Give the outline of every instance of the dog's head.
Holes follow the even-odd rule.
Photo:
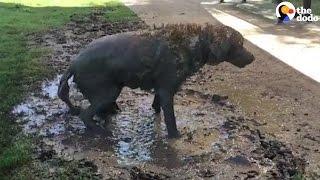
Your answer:
[[[207,63],[212,65],[220,63],[224,61],[229,62],[234,65],[241,68],[244,67],[254,61],[254,57],[247,49],[243,47],[243,43],[244,39],[242,35],[238,32],[230,27],[226,26],[221,26],[215,27],[208,24],[204,29],[201,37],[203,42],[206,42],[208,57]]]

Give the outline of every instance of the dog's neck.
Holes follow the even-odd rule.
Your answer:
[[[180,58],[184,59],[181,64],[178,64],[178,70],[177,74],[179,83],[180,84],[185,81],[185,79],[191,76],[196,72],[200,70],[206,63],[208,61],[209,55],[208,46],[199,40],[199,39],[198,35],[197,37],[191,38],[189,47],[188,45],[182,48],[180,48],[180,54],[178,58]]]

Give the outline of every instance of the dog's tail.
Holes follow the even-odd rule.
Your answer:
[[[70,87],[69,89],[68,81],[73,75],[72,69],[70,67],[63,75],[60,80],[60,83],[58,89],[58,94],[59,98],[65,102],[68,106],[70,110],[71,114],[76,115],[78,115],[80,112],[80,108],[77,107],[72,104],[69,98],[69,93]]]

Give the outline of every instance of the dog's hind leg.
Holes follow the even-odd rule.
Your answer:
[[[154,98],[152,105],[152,106],[155,111],[155,113],[160,113],[161,109],[160,103],[160,99],[159,94],[155,93]]]
[[[96,92],[91,94],[92,95],[87,95],[88,98],[91,104],[85,111],[81,112],[80,116],[83,121],[89,130],[93,130],[100,127],[97,127],[93,121],[94,114],[95,115],[99,115],[101,109],[108,108],[112,108],[112,105],[113,107],[115,101],[119,95],[121,91],[121,88],[114,86],[115,87],[111,87],[100,89]]]
[[[113,102],[110,107],[110,104],[106,104],[106,106],[101,106],[101,107],[97,112],[97,116],[103,119],[105,118],[110,114],[116,114],[119,109],[120,111],[120,109],[117,104],[118,103],[114,102]]]

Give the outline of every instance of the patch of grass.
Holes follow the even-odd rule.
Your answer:
[[[40,47],[32,48],[27,46],[28,40],[28,36],[33,33],[43,32],[51,28],[60,27],[70,20],[70,15],[77,14],[83,16],[87,14],[97,6],[106,10],[106,18],[111,21],[117,21],[132,20],[137,17],[126,7],[116,1],[100,0],[75,0],[61,1],[39,0],[0,0],[0,179],[8,174],[9,171],[29,161],[30,161],[30,143],[23,138],[17,136],[18,132],[21,131],[10,116],[10,112],[13,106],[21,101],[28,90],[34,88],[35,84],[48,75],[51,72],[46,68],[41,60],[44,54],[48,53],[48,50]]]
[[[114,1],[111,2],[106,4],[108,8],[107,7],[107,12],[105,16],[106,18],[107,19],[112,22],[124,21],[128,21],[137,20],[138,18],[135,13],[131,11],[128,7],[124,6],[121,3]]]
[[[111,1],[115,2],[119,2],[115,0],[0,0],[0,2],[18,4],[31,7],[86,7],[103,6],[107,3],[111,2]]]
[[[294,180],[305,180],[305,179],[302,173],[298,173],[296,174],[291,178]]]
[[[24,138],[20,138],[16,140],[18,141],[13,142],[13,144],[7,148],[2,152],[2,156],[0,158],[0,169],[11,169],[15,167],[23,164],[29,161],[30,159],[30,139]]]
[[[97,173],[98,168],[91,161],[79,160],[67,161],[57,157],[46,160],[46,162],[42,162],[38,160],[33,161],[32,164],[28,164],[28,166],[22,166],[19,172],[15,172],[15,176],[11,179],[21,180],[45,179],[56,179],[67,180],[71,179],[80,180],[98,180],[103,179],[101,174]]]

